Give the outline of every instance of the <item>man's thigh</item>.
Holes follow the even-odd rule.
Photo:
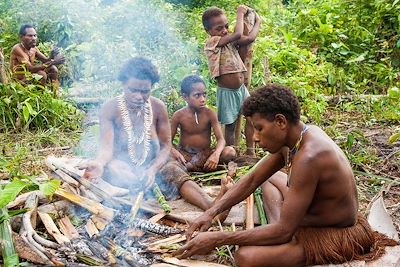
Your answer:
[[[280,245],[266,246],[250,246],[240,247],[238,251],[235,254],[235,262],[238,267],[285,267],[289,267],[304,266],[305,262],[305,256],[304,251],[302,246],[294,240],[288,243]]]

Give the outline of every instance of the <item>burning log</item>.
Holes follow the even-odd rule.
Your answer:
[[[158,185],[155,183],[153,188],[153,192],[157,200],[161,207],[167,214],[171,212],[171,208],[168,204],[168,203],[165,198]]]
[[[113,254],[110,251],[97,241],[92,240],[89,242],[87,242],[87,244],[92,252],[95,252],[95,254],[100,256],[110,264],[115,264],[117,261]]]
[[[38,212],[38,214],[46,229],[50,235],[52,235],[57,242],[57,243],[61,244],[63,243],[70,242],[70,241],[67,237],[62,234],[61,233],[50,216],[46,213]]]
[[[139,219],[135,219],[131,224],[133,228],[146,232],[157,234],[165,236],[172,234],[177,234],[181,233],[181,230],[174,228],[155,223],[150,222],[147,220]]]
[[[155,262],[154,258],[151,258],[143,257],[139,255],[140,251],[139,249],[133,248],[132,248],[128,250],[123,248],[119,246],[113,241],[112,240],[107,238],[108,239],[102,239],[101,242],[105,247],[111,251],[113,255],[117,257],[122,258],[131,266],[149,266]]]
[[[85,227],[86,231],[90,238],[95,235],[98,235],[99,234],[99,230],[97,229],[95,225],[91,219],[88,219],[86,224]]]
[[[84,178],[83,178],[78,174],[68,168],[68,166],[64,166],[62,162],[58,159],[51,156],[46,159],[46,165],[51,169],[63,180],[69,184],[72,184],[77,187],[77,186],[81,185],[88,190],[95,194],[97,198],[96,200],[100,199],[103,200],[108,200],[114,207],[119,207],[122,203],[116,199],[110,194],[106,191],[116,192],[119,195],[126,195],[130,190],[125,190],[121,188],[114,187],[103,181],[99,181],[99,183],[95,184]],[[103,189],[105,186],[107,191]]]
[[[62,189],[58,189],[55,193],[55,195],[59,196],[68,200],[73,203],[82,207],[86,209],[93,214],[99,215],[101,217],[108,221],[111,221],[114,215],[114,211],[111,209],[106,207],[101,204],[94,201],[75,194],[68,192],[67,191]]]
[[[59,227],[60,227],[60,231],[68,238],[70,239],[70,240],[79,238],[79,234],[73,225],[68,217],[64,217],[58,221]]]

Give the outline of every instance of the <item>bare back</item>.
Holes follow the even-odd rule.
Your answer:
[[[308,184],[315,187],[311,201],[306,211],[302,226],[336,226],[343,227],[355,224],[358,207],[357,191],[351,167],[346,157],[339,147],[319,128],[315,126],[311,126],[305,135],[300,150],[296,155],[293,162],[288,192],[285,197],[285,201],[292,193],[296,194],[300,190],[305,191]],[[310,177],[304,177],[302,173],[307,173]],[[312,180],[310,183],[304,179]],[[289,211],[292,207],[288,207]]]

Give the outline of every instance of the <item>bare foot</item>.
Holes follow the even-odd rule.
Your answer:
[[[220,192],[216,198],[214,199],[213,204],[217,201],[222,198],[225,193],[234,185],[234,181],[233,180],[230,176],[226,176],[221,179],[221,188]],[[220,220],[221,223],[226,219],[230,211],[230,209],[229,209],[225,211],[216,216],[214,220],[216,220],[214,221]]]

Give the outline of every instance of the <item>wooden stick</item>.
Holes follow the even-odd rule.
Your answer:
[[[70,242],[69,238],[68,238],[61,233],[50,216],[46,213],[43,213],[38,211],[38,214],[46,229],[50,235],[52,235],[57,242],[57,243],[61,244]]]
[[[254,196],[252,193],[246,200],[246,229],[253,229],[254,227]]]
[[[142,203],[144,195],[144,192],[142,191],[140,192],[139,192],[131,208],[130,215],[130,221],[133,222],[136,216],[138,211],[139,211],[141,203]]]
[[[78,232],[72,224],[69,218],[68,217],[64,217],[58,221],[59,227],[60,227],[60,231],[71,240],[79,238],[79,234]]]
[[[98,215],[102,217],[108,221],[111,221],[114,215],[114,211],[111,209],[106,207],[99,203],[92,200],[66,191],[66,190],[62,189],[58,189],[54,194],[58,196],[68,200],[73,203],[82,207],[86,209],[90,212],[94,214]]]
[[[233,264],[235,262],[234,259],[234,258],[230,249],[229,245],[225,245],[225,246],[227,249],[230,257],[232,261]],[[221,232],[224,232],[221,222],[218,218],[217,220],[218,224]]]

